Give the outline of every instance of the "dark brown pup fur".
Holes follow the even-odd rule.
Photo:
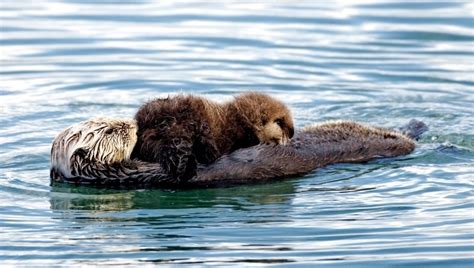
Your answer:
[[[196,172],[198,163],[207,164],[211,163],[224,154],[240,148],[246,148],[260,143],[269,144],[285,144],[294,134],[293,121],[289,109],[281,102],[265,94],[251,92],[236,96],[233,101],[222,104],[216,103],[202,97],[190,95],[179,95],[163,99],[155,99],[142,106],[135,116],[138,126],[138,140],[132,156],[144,161],[160,163],[166,172],[179,181],[184,181],[194,176]]]

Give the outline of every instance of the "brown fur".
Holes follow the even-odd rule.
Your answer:
[[[115,140],[120,138],[106,133],[102,130],[100,121],[89,124],[79,124],[66,130],[56,138],[53,144],[51,159],[51,182],[65,182],[84,185],[93,185],[114,188],[146,188],[150,187],[165,188],[194,188],[226,186],[253,183],[285,178],[303,174],[332,163],[342,163],[365,162],[376,158],[400,156],[410,153],[415,147],[414,140],[427,130],[426,124],[413,120],[400,132],[352,122],[333,122],[307,127],[299,131],[287,146],[263,144],[238,150],[230,154],[224,155],[212,164],[199,166],[196,176],[185,182],[178,181],[163,169],[160,164],[144,162],[133,159],[128,161],[128,154],[123,155],[121,150],[133,145],[133,130],[128,133],[120,132],[125,146],[116,147],[115,151],[107,151],[107,156],[114,161],[103,161],[104,154],[93,154],[89,158],[82,150],[76,151],[82,148],[91,148],[90,152],[98,152],[106,144],[116,144]],[[88,138],[89,132],[96,132],[97,137],[93,139]],[[105,118],[103,124],[109,124]],[[76,167],[71,172],[71,167]]]
[[[225,155],[209,167],[201,168],[198,172],[198,176],[192,179],[188,183],[207,187],[247,183],[254,181],[263,182],[269,180],[304,174],[323,166],[334,163],[359,163],[382,157],[391,157],[408,154],[416,147],[414,141],[410,138],[410,134],[348,121],[336,121],[306,127],[296,133],[289,146],[273,146],[263,145],[255,146],[250,149],[239,150],[229,155]],[[218,178],[226,178],[225,181]],[[421,129],[421,125],[416,128]],[[418,135],[427,130],[423,130]],[[413,125],[414,121],[409,123]]]
[[[198,96],[188,95],[180,95],[164,99],[156,99],[147,103],[140,108],[135,117],[138,125],[138,141],[134,151],[133,156],[145,161],[160,163],[167,172],[178,180],[185,180],[195,175],[198,163],[209,164],[224,154],[240,148],[246,148],[260,143],[271,144],[286,144],[294,133],[293,121],[289,109],[281,102],[265,94],[252,92],[239,95],[231,102],[219,104]]]

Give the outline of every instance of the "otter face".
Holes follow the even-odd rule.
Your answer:
[[[265,125],[264,123],[259,139],[261,143],[272,144],[281,144],[286,145],[293,136],[294,134],[294,130],[293,123],[290,116],[284,115],[278,117],[270,119]]]
[[[59,134],[53,142],[51,153],[51,169],[57,169],[65,175],[70,175],[74,172],[73,168],[80,168],[85,163],[92,164],[90,163],[110,164],[119,162],[130,159],[133,148],[137,140],[137,126],[134,120],[125,120],[102,118],[96,118],[79,123],[68,128]]]
[[[235,98],[234,103],[240,113],[253,127],[255,134],[258,138],[260,143],[271,144],[287,144],[294,134],[294,125],[290,110],[288,108],[285,104],[270,96],[265,94],[254,92],[240,94]]]

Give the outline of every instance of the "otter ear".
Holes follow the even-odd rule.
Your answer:
[[[79,148],[74,151],[73,156],[77,156],[81,158],[86,158],[87,154],[88,156],[89,150],[89,149],[84,147],[80,147],[82,148]]]

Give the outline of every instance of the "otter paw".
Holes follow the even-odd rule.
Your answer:
[[[187,155],[182,157],[179,162],[178,166],[176,166],[176,170],[174,171],[174,175],[180,183],[181,182],[185,182],[187,181],[197,174],[197,163],[196,158],[192,155]]]
[[[196,175],[197,166],[197,162],[194,155],[192,153],[192,143],[186,139],[178,138],[174,138],[169,141],[169,143],[163,144],[158,157],[159,161],[166,173],[179,183],[185,182],[191,178]]]

